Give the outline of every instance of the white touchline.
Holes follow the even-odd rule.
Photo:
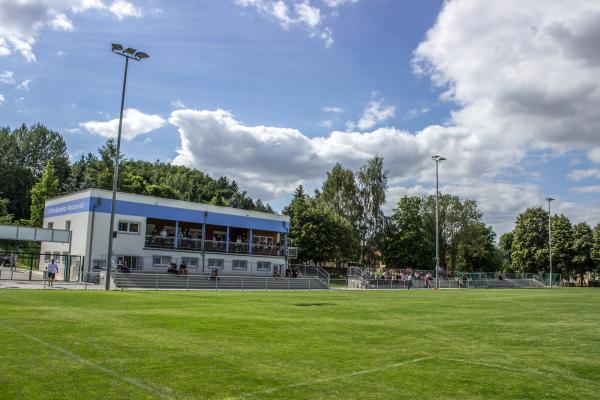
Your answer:
[[[145,390],[158,397],[169,400],[173,400],[176,398],[164,392],[173,392],[173,389],[166,386],[159,386],[128,377],[110,369],[95,363],[68,350],[45,341],[21,331],[15,328],[4,325],[0,325],[5,329],[10,330],[35,342],[57,351],[67,356],[80,363],[88,366],[111,376],[121,381]]]
[[[351,373],[324,378],[302,383],[292,384],[274,388],[262,390],[257,392],[243,394],[242,397],[250,397],[260,393],[265,393],[267,394],[283,390],[305,386],[309,386],[330,381],[343,379],[356,376],[363,375],[386,370],[396,368],[403,366],[428,360],[434,358],[434,356],[429,356],[427,357],[423,357],[386,365],[382,367],[372,369],[356,371]]]

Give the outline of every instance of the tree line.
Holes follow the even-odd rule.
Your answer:
[[[41,226],[45,200],[63,194],[91,188],[112,190],[116,144],[110,139],[98,149],[98,154],[88,153],[71,162],[67,152],[67,146],[61,134],[40,124],[29,126],[24,125],[12,130],[8,127],[0,128],[0,223],[16,223],[24,225]],[[151,162],[123,158],[121,154],[120,167],[119,190],[125,192],[219,205],[266,212],[273,212],[272,208],[259,199],[255,201],[239,188],[236,182],[225,177],[215,179],[197,170],[182,166],[176,166],[159,161]]]
[[[291,217],[291,243],[299,247],[298,261],[340,267],[353,263],[370,267],[382,264],[389,268],[433,269],[435,264],[435,195],[405,196],[399,200],[390,216],[384,216],[382,209],[385,204],[388,174],[383,168],[383,159],[376,156],[355,172],[337,164],[329,171],[320,189],[312,195],[307,193],[302,185],[297,188],[290,203],[283,212]],[[485,224],[475,201],[441,193],[439,198],[440,254],[440,266],[449,271],[492,271],[547,273],[549,268],[548,227],[548,213],[540,208],[527,209],[517,217],[514,230],[501,236],[496,244],[496,234],[491,226]],[[551,219],[553,271],[562,274],[564,278],[578,278],[582,284],[587,274],[600,274],[600,223],[593,228],[584,222],[573,225],[565,215],[553,215]]]
[[[600,273],[600,223],[593,228],[584,221],[573,225],[567,215],[551,215],[550,222],[550,233],[552,245],[552,256],[553,272],[560,274],[565,278],[579,279],[580,285],[584,284],[586,275]],[[516,271],[537,273],[548,272],[550,260],[549,237],[549,229],[548,225],[549,213],[540,207],[527,209],[517,217],[513,231],[503,234],[499,240],[499,249],[502,255],[504,269]]]
[[[302,185],[297,188],[289,206],[283,212],[290,216],[292,228],[290,235],[292,243],[299,247],[299,262],[332,263],[339,267],[350,262],[371,267],[381,263],[393,268],[410,267],[420,269],[431,269],[434,261],[435,225],[435,196],[409,196],[401,198],[390,217],[386,217],[383,212],[386,199],[388,172],[383,169],[383,157],[374,157],[355,172],[337,164],[328,172],[320,190],[316,190],[313,196],[307,194]],[[440,200],[440,257],[443,265],[452,270],[496,270],[501,264],[501,259],[495,245],[495,235],[492,229],[481,221],[482,217],[474,200],[463,200],[455,196],[441,195]]]

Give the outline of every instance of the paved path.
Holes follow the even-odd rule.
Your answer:
[[[54,287],[48,287],[46,282],[44,280],[44,275],[43,271],[35,270],[31,271],[32,275],[32,281],[29,280],[29,270],[21,269],[12,269],[8,267],[0,267],[0,288],[31,289],[48,289],[52,290],[69,289],[85,289],[89,290],[96,289],[100,289],[99,285],[81,282],[63,282],[59,280],[54,282]]]

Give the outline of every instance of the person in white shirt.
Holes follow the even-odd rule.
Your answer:
[[[58,272],[58,267],[55,263],[55,259],[52,259],[50,263],[47,265],[46,270],[48,273],[49,286],[53,287],[53,283]]]

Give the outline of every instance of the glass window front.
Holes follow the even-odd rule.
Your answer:
[[[207,265],[208,263],[208,268],[215,269],[222,269],[224,266],[224,260],[222,259],[208,259]]]
[[[271,263],[269,262],[260,261],[258,262],[257,263],[257,271],[270,271],[271,269]]]
[[[245,260],[233,260],[232,269],[235,270],[247,270],[247,261]]]

